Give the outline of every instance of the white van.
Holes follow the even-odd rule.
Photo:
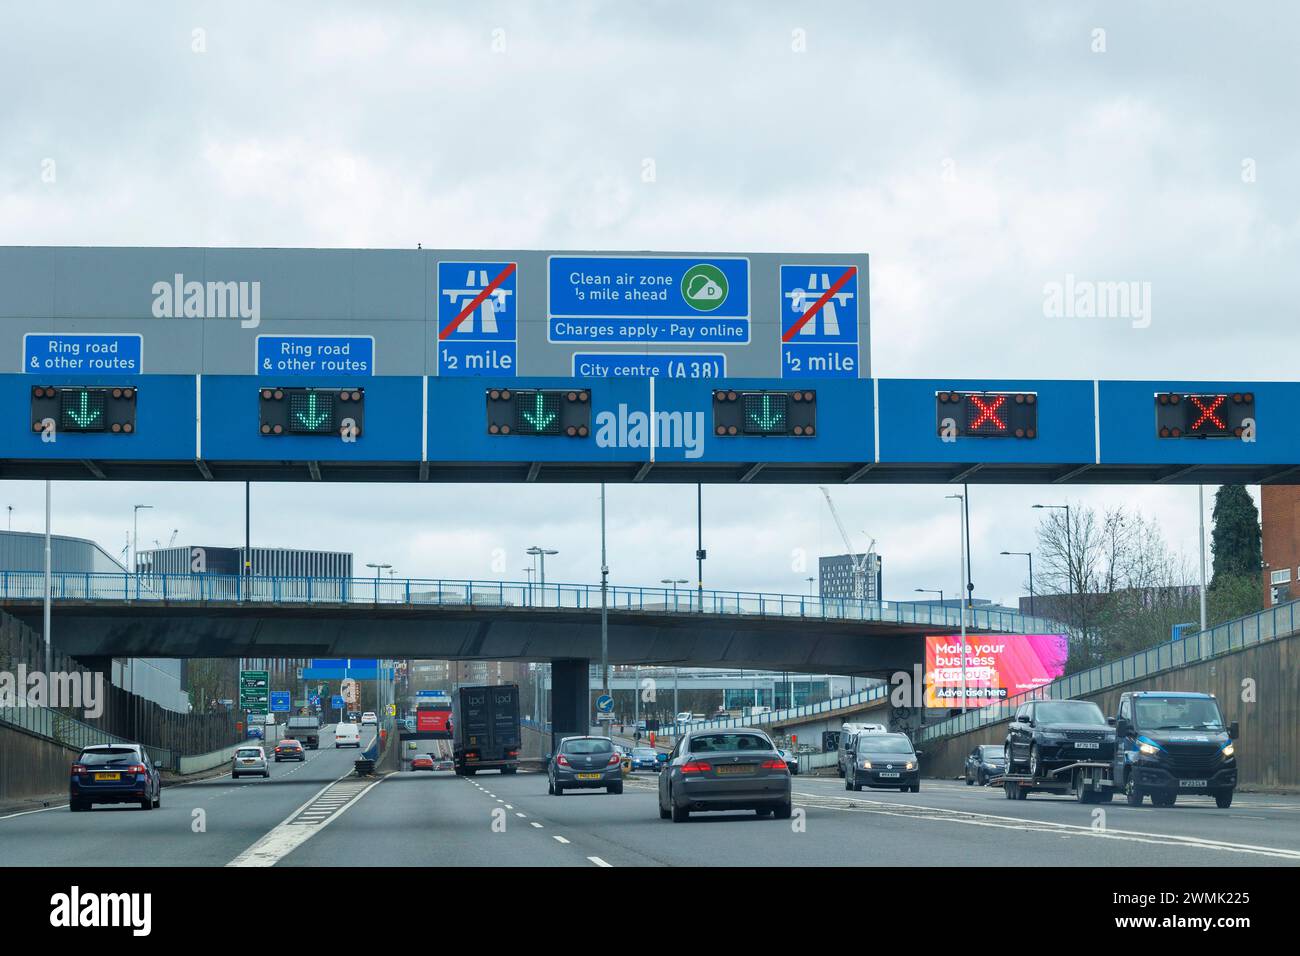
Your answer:
[[[335,748],[346,746],[360,747],[360,726],[354,723],[342,722],[336,725],[335,738]]]
[[[856,749],[855,741],[860,734],[888,733],[888,729],[884,724],[847,722],[842,725],[839,737],[837,760],[839,776],[844,777],[853,753]]]

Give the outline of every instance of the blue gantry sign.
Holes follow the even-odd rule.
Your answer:
[[[256,374],[280,377],[292,377],[318,375],[353,376],[372,376],[374,372],[374,340],[372,336],[288,335],[258,335],[256,349]]]
[[[658,378],[721,379],[726,377],[726,358],[720,353],[640,353],[599,352],[578,352],[573,355],[572,373],[577,378],[605,379],[614,378]]]
[[[518,264],[514,262],[465,262],[439,261],[437,271],[437,342],[439,375],[451,376],[514,375],[517,367],[518,313]]]
[[[859,341],[860,287],[858,271],[854,265],[782,265],[780,269],[781,366],[783,378],[851,378],[859,375]]]
[[[52,374],[130,375],[142,373],[142,334],[27,333],[24,337],[23,371],[32,374]]]

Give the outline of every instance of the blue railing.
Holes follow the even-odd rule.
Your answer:
[[[260,576],[228,574],[143,574],[78,572],[51,575],[51,600],[150,602],[224,602],[423,605],[573,609],[599,609],[601,602],[600,585],[430,579],[396,579]],[[769,616],[919,625],[955,630],[960,627],[962,611],[958,608],[902,602],[861,602],[848,599],[774,593],[716,590],[697,591],[650,587],[608,586],[606,599],[611,609],[666,613]],[[1006,611],[973,608],[965,610],[967,626],[972,630],[1013,633],[1061,633],[1064,627],[1049,620]],[[0,601],[42,599],[44,592],[43,572],[0,571]]]
[[[760,726],[764,724],[786,723],[792,720],[810,718],[844,708],[862,705],[886,698],[891,690],[889,684],[881,684],[853,694],[829,699],[816,703],[770,711],[747,717],[731,717],[694,721],[687,725],[671,724],[661,728],[659,733],[665,736],[675,737],[684,730],[719,729]]]
[[[1065,699],[1074,698],[1175,668],[1202,661],[1256,644],[1296,634],[1300,620],[1299,601],[1293,601],[1227,622],[1186,638],[1163,643],[1147,650],[1067,676],[1036,690],[935,723],[925,728],[921,739],[926,740],[962,733],[1007,720],[1023,702],[1032,699]]]

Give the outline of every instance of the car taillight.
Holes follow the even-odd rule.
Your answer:
[[[762,769],[769,770],[784,770],[788,772],[788,767],[784,760],[778,758],[774,758],[765,761],[761,766]]]
[[[508,757],[517,757],[520,751],[516,750],[510,750],[506,752]]]
[[[73,765],[71,768],[71,774],[75,775],[87,773],[85,765]]]
[[[681,766],[681,773],[685,774],[690,773],[698,773],[709,772],[711,768],[710,764],[704,761],[691,761]]]
[[[558,754],[556,758],[557,765],[562,766],[570,766],[570,764],[566,757],[562,754]]]
[[[617,754],[612,754],[610,759],[607,764],[611,766],[621,763],[621,759],[620,755],[616,753]]]
[[[146,773],[146,769],[143,765],[135,764],[128,767],[126,772],[134,774]]]

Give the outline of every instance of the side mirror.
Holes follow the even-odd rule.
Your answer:
[[[1112,727],[1116,726],[1116,718],[1114,717],[1107,718],[1107,723]]]
[[[1239,724],[1236,720],[1229,724],[1228,731],[1230,738],[1234,740],[1238,739],[1239,735]]]
[[[1127,736],[1131,733],[1132,727],[1130,721],[1125,718],[1114,718],[1113,723],[1116,728],[1117,733],[1122,736]]]

